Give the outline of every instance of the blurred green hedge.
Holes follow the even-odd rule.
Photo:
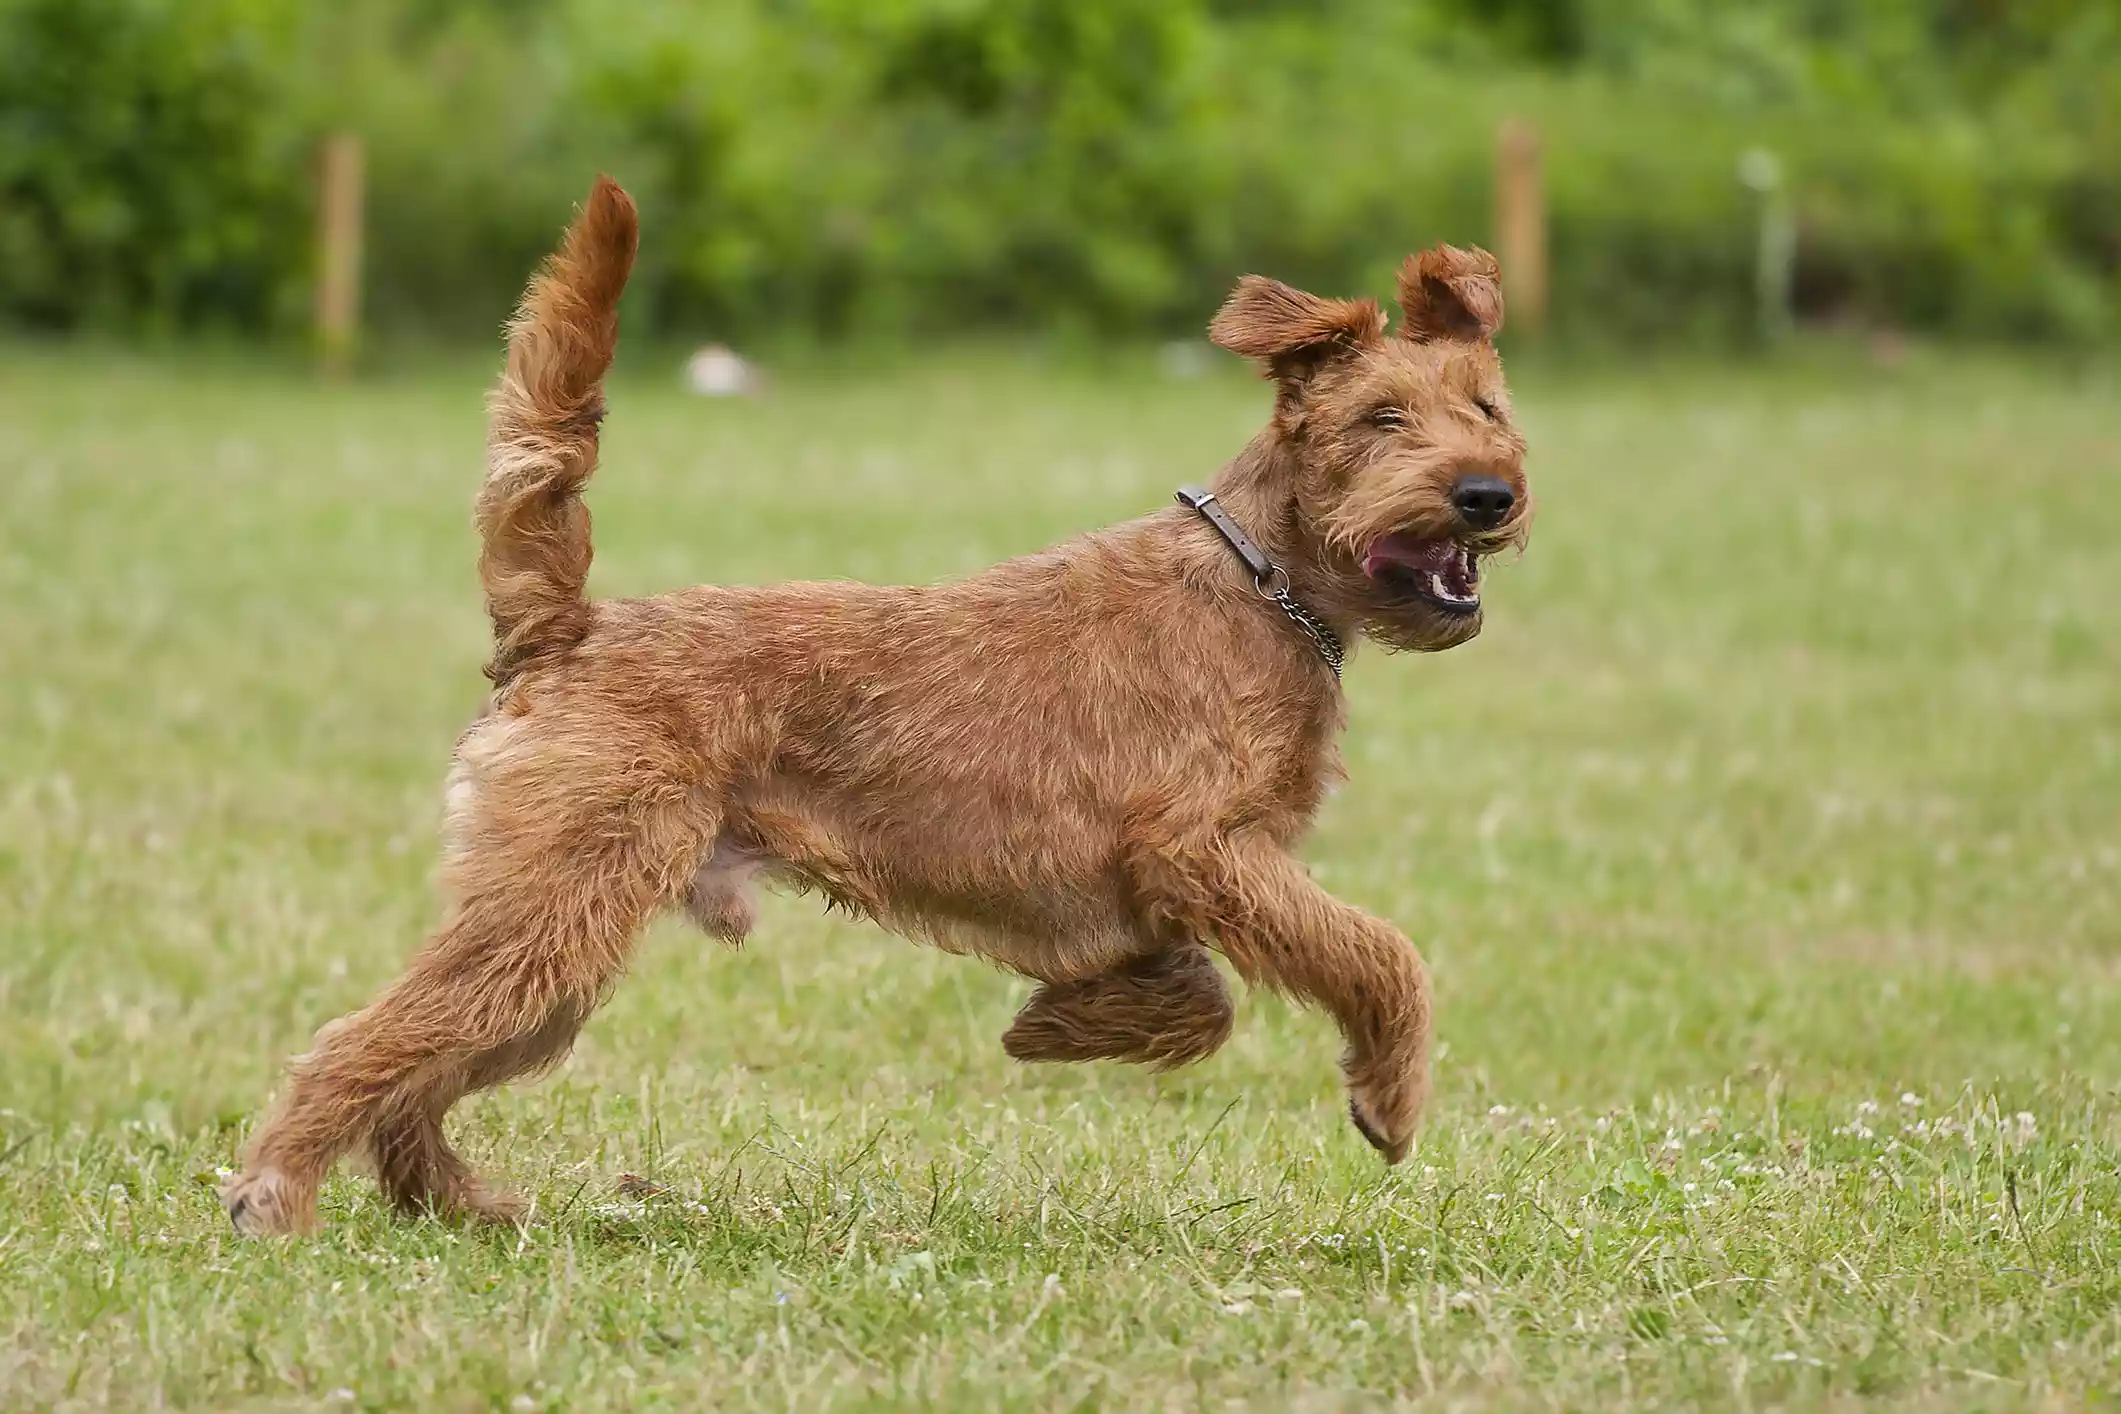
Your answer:
[[[2025,0],[973,0],[0,0],[0,321],[38,328],[297,330],[303,314],[315,140],[339,125],[362,132],[369,147],[368,315],[385,329],[490,332],[596,169],[610,169],[637,193],[649,229],[630,317],[669,335],[906,337],[996,326],[1152,332],[1197,329],[1236,273],[1255,268],[1331,290],[1382,289],[1400,253],[1433,240],[1487,241],[1496,125],[1509,114],[1534,120],[1546,138],[1556,329],[1573,340],[1738,340],[1749,330],[1757,198],[1736,180],[1740,154],[1765,145],[1788,170],[1800,227],[1798,301],[1809,317],[1990,337],[2085,341],[2121,332],[2121,4]]]

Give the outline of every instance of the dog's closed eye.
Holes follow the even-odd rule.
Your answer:
[[[1474,397],[1474,404],[1485,419],[1491,422],[1496,422],[1500,420],[1500,412],[1496,403],[1491,399],[1485,396]]]
[[[1379,428],[1394,430],[1404,430],[1410,422],[1408,411],[1403,407],[1394,405],[1382,405],[1370,411],[1367,415],[1367,421]]]

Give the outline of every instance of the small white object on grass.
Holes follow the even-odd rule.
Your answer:
[[[756,366],[723,344],[710,344],[696,351],[685,364],[684,375],[687,387],[699,395],[722,397],[754,395],[762,390],[763,379]]]

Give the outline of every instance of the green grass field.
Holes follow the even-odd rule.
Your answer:
[[[323,1238],[249,1244],[232,1236],[211,1191],[287,1054],[393,974],[427,927],[441,780],[454,736],[479,701],[484,644],[467,511],[480,466],[482,368],[332,390],[272,370],[13,351],[0,368],[0,1406],[500,1409],[934,1407],[1802,1406],[2071,1407],[2121,1394],[2121,408],[2110,380],[1979,363],[1531,378],[1518,391],[1542,508],[1529,556],[1495,574],[1486,636],[1437,659],[1359,653],[1351,668],[1350,772],[1306,852],[1328,887],[1399,922],[1428,954],[1439,988],[1438,1102],[1415,1157],[1386,1171],[1345,1121],[1328,1021],[1252,996],[1225,1051],[1186,1073],[1014,1067],[997,1040],[1027,984],[781,899],[741,954],[664,923],[558,1076],[467,1103],[454,1120],[469,1153],[537,1197],[520,1235],[395,1219],[353,1173],[327,1188]],[[689,401],[642,358],[616,386],[595,507],[601,593],[795,577],[939,579],[1157,505],[1238,448],[1264,412],[1265,390],[1233,373],[1190,382],[967,356],[882,375],[792,374],[756,404]]]

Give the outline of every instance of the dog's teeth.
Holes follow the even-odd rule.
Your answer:
[[[1453,597],[1446,588],[1440,572],[1432,572],[1430,576],[1430,586],[1431,592],[1440,598],[1449,599]]]

